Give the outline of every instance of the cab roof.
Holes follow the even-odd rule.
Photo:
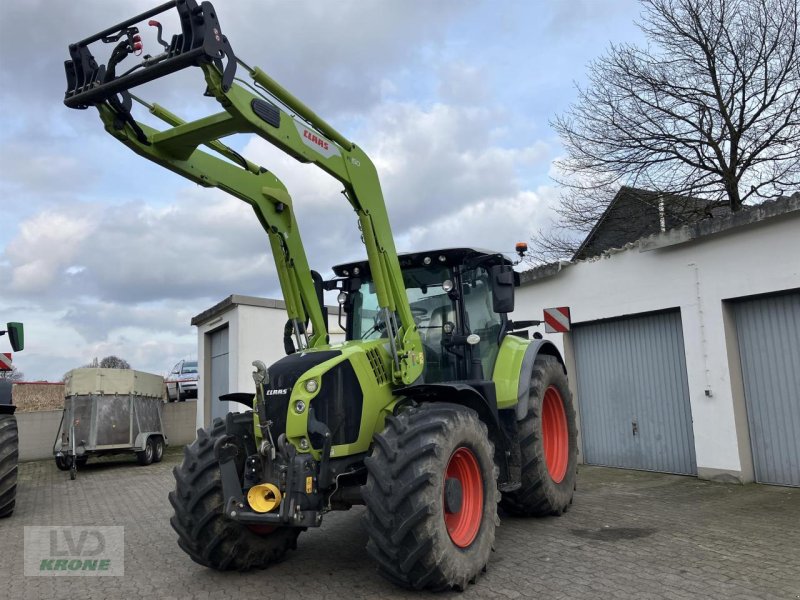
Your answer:
[[[462,248],[449,248],[398,254],[401,269],[426,266],[425,259],[430,258],[429,264],[449,266],[461,265],[469,261],[485,258],[481,263],[490,266],[500,264],[513,265],[512,261],[499,252],[477,248]],[[367,260],[363,260],[334,266],[333,271],[337,277],[348,277],[354,275],[362,276],[369,273],[369,264]]]

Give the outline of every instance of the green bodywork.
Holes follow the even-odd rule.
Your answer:
[[[366,352],[373,348],[378,350],[387,364],[389,360],[385,347],[386,339],[369,341],[350,341],[331,345],[326,348],[342,351],[340,355],[307,371],[298,379],[291,393],[287,415],[286,430],[287,440],[299,449],[302,439],[309,441],[309,451],[316,459],[320,459],[320,450],[311,447],[308,435],[308,419],[313,400],[322,390],[321,381],[323,375],[340,363],[349,361],[355,372],[361,386],[365,391],[358,439],[353,443],[332,446],[330,457],[334,458],[365,452],[369,449],[374,433],[383,429],[386,416],[391,413],[391,408],[396,400],[390,382],[377,383],[373,368],[369,362]],[[316,379],[319,385],[314,393],[306,392],[305,383],[311,379]],[[254,412],[257,442],[261,441],[261,433],[254,400]],[[301,400],[306,408],[301,413],[294,409]]]
[[[526,352],[532,341],[509,335],[503,338],[499,351],[492,376],[495,385],[498,409],[506,409],[514,407],[518,401],[519,386],[522,363]]]

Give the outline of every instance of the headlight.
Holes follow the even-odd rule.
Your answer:
[[[305,382],[305,388],[306,392],[310,393],[314,393],[317,391],[318,387],[318,383],[316,379],[310,379]]]

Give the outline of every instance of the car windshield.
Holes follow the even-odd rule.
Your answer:
[[[450,269],[441,265],[404,270],[403,275],[408,297],[414,319],[421,330],[427,328],[432,321],[438,321],[438,327],[442,325],[442,317],[454,313],[453,302],[442,288],[442,283],[451,278]],[[375,339],[385,336],[385,328],[382,317],[379,312],[376,290],[372,280],[365,280],[353,297],[353,323],[351,335],[353,339]]]
[[[191,373],[196,374],[197,372],[197,364],[196,360],[191,362],[186,362],[183,364],[182,373]]]

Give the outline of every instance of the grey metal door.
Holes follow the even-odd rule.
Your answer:
[[[675,311],[573,325],[573,335],[584,460],[590,464],[684,474],[696,474],[696,463],[680,313]]]
[[[229,411],[229,403],[218,401],[219,396],[229,393],[229,345],[228,340],[229,328],[224,328],[210,333],[211,365],[210,373],[211,407],[210,413],[212,420],[217,417],[224,417]]]
[[[800,292],[759,298],[733,303],[741,363],[755,475],[756,480],[763,483],[800,486]]]

